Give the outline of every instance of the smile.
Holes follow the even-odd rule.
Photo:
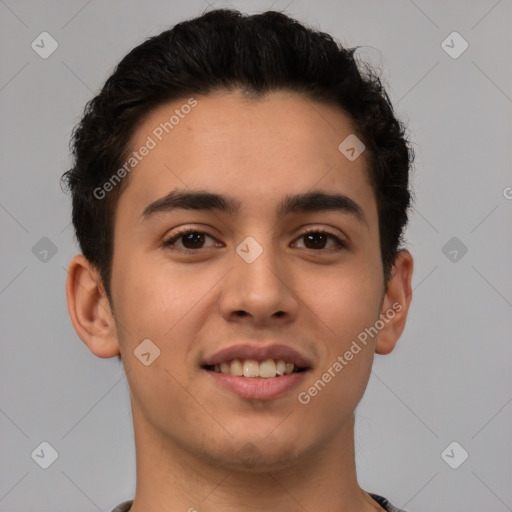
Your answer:
[[[238,377],[253,378],[268,379],[300,372],[305,370],[301,368],[292,363],[281,360],[267,359],[260,362],[254,359],[248,359],[242,360],[238,359],[234,359],[230,361],[225,361],[219,364],[206,366],[205,369],[219,373],[237,376]]]

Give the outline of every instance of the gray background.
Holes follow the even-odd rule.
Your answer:
[[[407,234],[408,246],[415,258],[414,296],[408,324],[396,350],[390,356],[377,356],[367,392],[357,412],[356,452],[360,483],[366,490],[386,495],[394,504],[412,511],[512,511],[512,386],[511,357],[512,257],[510,244],[512,199],[511,151],[512,131],[512,1],[254,1],[223,3],[209,1],[28,1],[0,0],[0,35],[3,52],[0,83],[1,159],[0,217],[2,240],[0,279],[2,350],[0,360],[0,511],[106,511],[134,494],[135,463],[128,389],[120,362],[95,358],[76,336],[68,318],[65,300],[66,266],[77,251],[70,222],[70,198],[60,190],[59,177],[69,166],[68,140],[85,104],[129,49],[168,26],[211,8],[232,5],[248,13],[275,8],[330,33],[349,46],[362,45],[361,56],[380,66],[399,116],[409,125],[417,156],[413,180],[417,202]],[[55,462],[43,470],[30,456],[43,440],[51,444],[59,454]],[[44,60],[30,46],[42,31],[49,31],[60,47]],[[468,460],[453,470],[440,455],[455,440],[470,454]],[[470,44],[467,50],[454,60],[440,44],[455,30]],[[53,254],[43,236],[51,240],[58,252]],[[458,447],[450,455],[455,462],[462,452]],[[460,41],[448,42],[457,51]],[[456,245],[444,246],[454,236]]]

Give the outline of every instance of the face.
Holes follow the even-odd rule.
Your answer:
[[[365,329],[375,324],[383,310],[384,289],[375,195],[369,181],[365,153],[351,162],[337,146],[354,131],[349,120],[341,111],[291,93],[277,92],[257,100],[245,99],[240,92],[227,92],[195,97],[197,104],[186,109],[187,99],[160,106],[140,124],[130,145],[134,152],[145,145],[152,147],[133,170],[117,205],[111,290],[117,323],[117,338],[131,389],[136,429],[145,431],[171,446],[179,446],[209,461],[240,468],[251,459],[275,467],[317,451],[335,441],[351,419],[368,381],[377,337],[353,344]],[[137,348],[147,338],[146,354],[147,366],[133,355]],[[161,128],[177,108],[181,114],[168,133]],[[161,352],[153,361],[155,346]]]

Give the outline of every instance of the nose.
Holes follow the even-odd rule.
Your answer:
[[[233,323],[240,323],[260,327],[267,327],[287,324],[295,321],[299,307],[299,300],[293,289],[291,269],[268,243],[266,247],[262,245],[263,251],[252,263],[247,261],[236,252],[233,256],[233,267],[225,279],[220,300],[220,313],[226,321]]]

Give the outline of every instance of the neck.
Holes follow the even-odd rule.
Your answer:
[[[338,436],[329,443],[312,449],[298,459],[275,470],[262,470],[255,466],[242,471],[224,467],[185,449],[177,443],[149,428],[140,415],[134,410],[134,425],[137,465],[137,482],[135,498],[130,512],[156,511],[175,512],[254,512],[264,510],[282,511],[303,510],[314,512],[329,510],[339,512],[351,511],[366,512],[383,510],[370,496],[359,487],[356,475],[354,447],[354,417],[352,416]]]

